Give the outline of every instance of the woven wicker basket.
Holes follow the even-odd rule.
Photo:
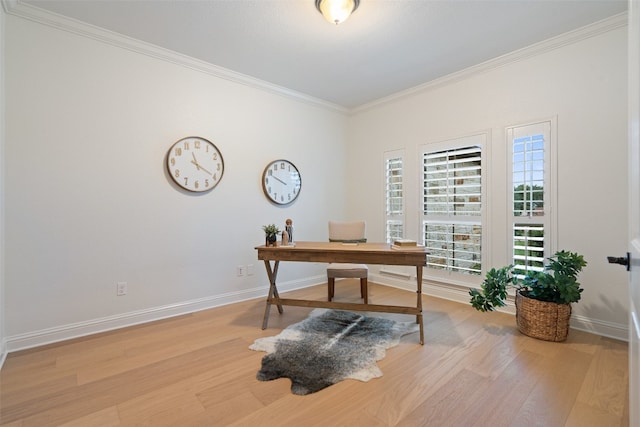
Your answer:
[[[528,336],[539,339],[558,342],[566,340],[569,330],[569,324],[571,313],[571,304],[561,304],[536,300],[523,295],[518,291],[515,298],[516,308],[516,319],[518,328],[520,332]]]

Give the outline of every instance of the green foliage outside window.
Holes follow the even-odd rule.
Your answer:
[[[522,184],[515,187],[513,195],[514,201],[514,216],[532,215],[534,216],[543,214],[544,204],[544,187],[537,185],[530,185]]]

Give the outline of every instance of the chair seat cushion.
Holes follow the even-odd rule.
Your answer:
[[[332,277],[349,278],[356,278],[367,277],[368,271],[367,265],[363,264],[339,263],[333,263],[328,265],[327,270],[327,275],[330,279]]]

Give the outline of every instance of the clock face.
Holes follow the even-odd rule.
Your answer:
[[[285,160],[275,160],[268,164],[263,172],[262,181],[263,190],[267,198],[274,203],[281,205],[286,205],[292,203],[299,195],[301,188],[301,177],[299,172],[295,165],[289,161]]]
[[[181,187],[189,191],[196,192],[206,192],[211,190],[218,184],[222,177],[224,170],[224,163],[221,153],[213,143],[201,137],[186,137],[176,142],[170,149],[167,156],[167,165],[168,171],[173,180]]]

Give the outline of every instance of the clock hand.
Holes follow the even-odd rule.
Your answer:
[[[193,163],[199,171],[200,167],[201,168],[197,161],[197,160],[194,153],[192,152],[193,161],[190,163]]]
[[[213,173],[212,173],[208,170],[197,163],[198,162],[191,161],[192,164],[197,165],[195,166],[199,169],[197,170],[202,170],[209,174],[209,175],[213,176]]]
[[[209,174],[209,175],[213,176],[213,174],[205,168],[200,165],[198,163],[194,153],[192,152],[193,161],[192,159],[191,163],[195,165],[198,170],[202,170]]]
[[[283,181],[276,176],[274,174],[273,178],[274,178],[280,182],[281,183],[285,185],[287,185],[287,183]]]

